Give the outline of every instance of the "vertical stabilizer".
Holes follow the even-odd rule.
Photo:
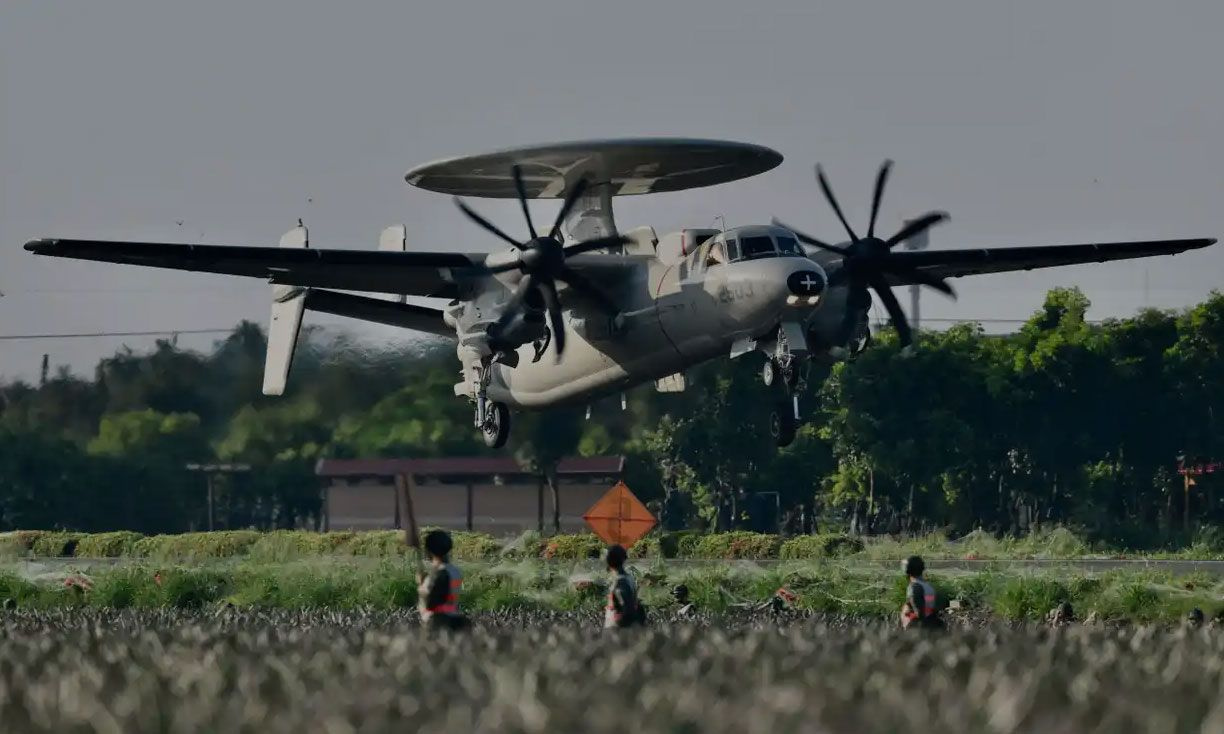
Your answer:
[[[273,300],[270,321],[262,392],[266,395],[282,395],[285,389],[301,325],[307,289],[298,286],[284,285],[274,285],[272,289]],[[308,248],[308,229],[299,222],[298,226],[286,233],[280,240],[280,248]]]

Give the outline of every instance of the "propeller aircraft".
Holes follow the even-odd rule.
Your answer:
[[[380,323],[455,339],[460,372],[453,391],[473,404],[473,423],[489,446],[503,447],[510,433],[511,411],[585,402],[652,381],[661,392],[683,391],[685,370],[714,358],[760,355],[763,381],[775,394],[770,432],[781,447],[792,442],[800,420],[799,401],[812,360],[852,359],[870,344],[867,316],[875,294],[889,315],[903,347],[910,348],[913,333],[891,287],[918,284],[954,297],[950,277],[1173,254],[1214,244],[1206,238],[1032,247],[907,251],[896,247],[948,218],[942,211],[918,217],[885,239],[875,229],[892,163],[885,161],[876,178],[870,218],[862,237],[847,221],[823,170],[817,165],[817,183],[850,239],[833,244],[780,222],[720,229],[688,228],[659,237],[649,225],[621,232],[613,218],[612,198],[715,185],[763,173],[781,164],[782,155],[766,147],[723,141],[679,139],[629,139],[553,144],[450,159],[417,167],[406,174],[408,184],[453,196],[463,215],[505,246],[492,252],[415,251],[402,224],[383,231],[377,251],[309,248],[308,230],[300,224],[281,238],[279,247],[231,246],[47,238],[27,242],[25,249],[41,255],[262,278],[273,285],[263,393],[278,396],[285,388],[305,309]],[[525,221],[525,237],[513,236],[462,201],[464,197],[517,198]],[[533,199],[561,199],[560,211],[547,227],[538,226],[528,203]],[[406,296],[445,299],[440,309],[407,302]]]

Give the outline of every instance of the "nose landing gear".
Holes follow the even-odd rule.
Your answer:
[[[793,442],[800,424],[799,397],[806,387],[806,375],[809,365],[806,337],[800,324],[782,323],[779,328],[771,350],[766,351],[766,358],[762,368],[762,381],[767,387],[776,389],[781,394],[775,402],[769,416],[769,431],[777,446],[785,447]]]
[[[508,439],[510,433],[511,419],[508,407],[504,403],[494,402],[487,405],[485,418],[480,428],[485,445],[492,448],[500,448],[504,446]]]

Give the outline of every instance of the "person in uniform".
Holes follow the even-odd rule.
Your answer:
[[[925,567],[923,559],[918,556],[911,556],[902,563],[903,571],[907,578],[906,600],[901,611],[901,625],[903,629],[918,628],[940,628],[944,625],[939,618],[936,603],[936,593],[934,587],[923,579]]]
[[[627,557],[627,551],[620,545],[610,545],[606,552],[606,561],[607,567],[612,576],[605,610],[604,629],[633,627],[645,623],[645,611],[638,597],[636,583],[624,568]]]
[[[459,598],[462,586],[462,576],[458,568],[449,562],[449,554],[452,548],[452,540],[449,534],[442,530],[432,530],[424,537],[424,546],[430,558],[431,568],[428,574],[419,575],[418,606],[423,624],[430,629],[462,630],[467,628],[468,620],[460,613]]]

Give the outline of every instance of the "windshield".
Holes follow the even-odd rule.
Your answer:
[[[796,240],[790,237],[778,236],[777,241],[780,252],[785,256],[806,256],[805,252],[801,248]]]
[[[751,259],[763,257],[774,257],[776,253],[772,239],[768,236],[751,236],[741,238],[741,251],[744,259]]]

